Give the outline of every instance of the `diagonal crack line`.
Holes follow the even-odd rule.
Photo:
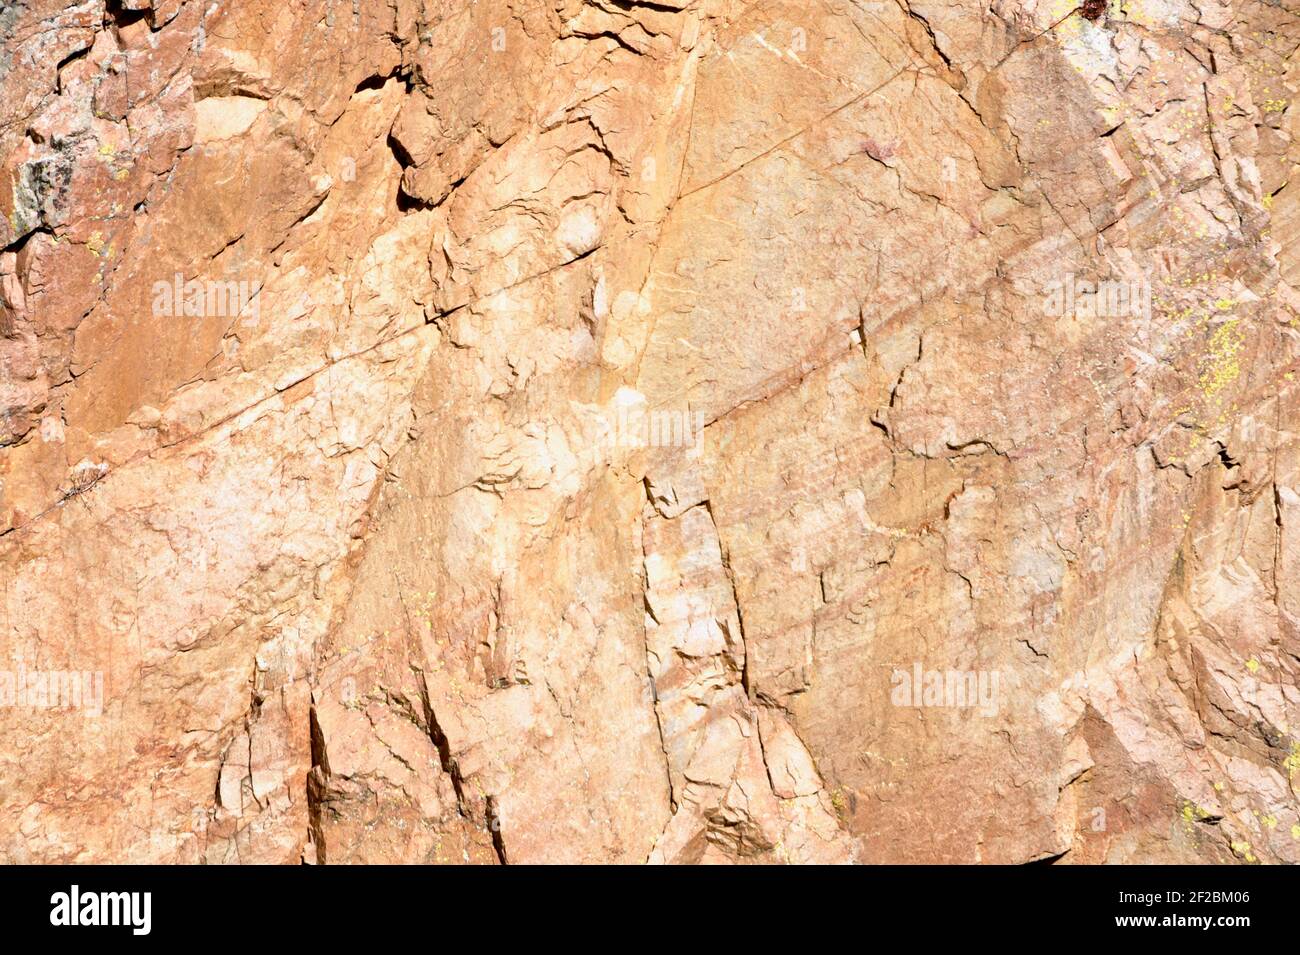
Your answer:
[[[440,312],[417,324],[359,350],[329,361],[291,384],[273,391],[226,415],[200,430],[131,458],[112,470],[112,474],[153,458],[159,453],[181,447],[226,425],[298,385],[310,380],[344,362],[362,357],[386,345],[400,340],[443,318],[473,306],[494,296],[537,280],[585,259],[598,250],[599,246],[574,258],[519,280],[512,284],[475,297],[469,301]],[[59,510],[63,501],[58,501],[38,513],[27,521],[0,532],[0,539],[31,526]]]
[[[491,291],[482,293],[467,301],[439,313],[428,321],[432,322],[463,309],[472,307],[493,297],[546,277],[579,262],[583,261],[601,249],[603,245],[599,244],[594,247],[577,255],[572,258],[522,278],[512,283],[502,286]]]
[[[907,0],[896,0],[903,13],[908,17],[919,24],[927,35],[933,51],[949,69],[957,73],[964,81],[965,77],[961,70],[955,67],[949,57],[941,48],[935,33],[927,18],[913,10]]]
[[[749,166],[769,156],[824,122],[836,116],[866,98],[871,96],[892,82],[904,73],[915,69],[914,65],[908,64],[871,89],[860,92],[844,103],[761,152],[712,180],[689,190],[679,195],[679,200],[714,186],[740,172]]]
[[[679,793],[674,793],[672,762],[667,743],[663,717],[660,706],[658,686],[651,664],[651,653],[648,631],[643,627],[642,634],[645,654],[647,687],[651,694],[651,707],[654,717],[661,751],[664,757],[664,763],[670,806],[669,820],[674,815],[679,807]],[[647,616],[653,616],[649,601],[649,582],[645,568],[647,556],[643,539],[640,571],[641,597]],[[653,507],[649,486],[644,485],[647,501]]]

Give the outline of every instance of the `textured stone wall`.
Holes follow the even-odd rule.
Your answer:
[[[0,854],[8,862],[1300,862],[1300,178],[1300,13],[1290,0],[1046,0],[18,0],[0,7]]]

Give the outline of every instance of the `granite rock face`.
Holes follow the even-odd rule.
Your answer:
[[[16,0],[0,13],[0,861],[365,863],[1300,862],[1300,177],[1300,16],[1283,1],[1130,0],[1089,18],[1070,0],[295,0]]]

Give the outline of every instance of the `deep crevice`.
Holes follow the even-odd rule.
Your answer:
[[[144,19],[149,13],[148,9],[136,10],[126,9],[123,5],[122,0],[106,0],[104,8],[105,26],[112,28],[117,36],[122,28],[132,25]]]

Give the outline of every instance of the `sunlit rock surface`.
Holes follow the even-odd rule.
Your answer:
[[[0,13],[0,861],[15,862],[359,863],[1300,862],[1300,178],[1300,17],[1284,3],[1133,0],[1089,20],[1068,1],[894,0],[302,0],[17,0]]]

